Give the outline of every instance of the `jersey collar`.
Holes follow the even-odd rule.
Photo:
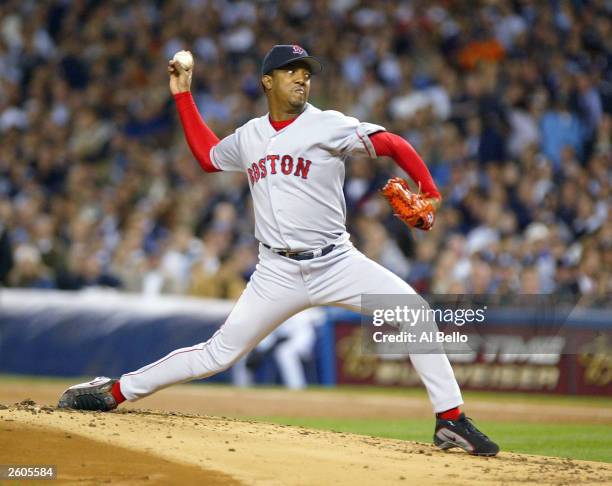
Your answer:
[[[284,131],[289,127],[294,125],[298,120],[302,118],[304,114],[311,109],[310,103],[306,103],[304,108],[302,112],[294,118],[288,121],[286,125],[278,130],[275,129],[271,122],[269,111],[265,116],[268,126],[271,130],[271,136],[276,135]]]

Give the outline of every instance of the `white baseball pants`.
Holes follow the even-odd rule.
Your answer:
[[[308,307],[329,305],[344,307],[361,313],[361,294],[416,294],[409,285],[393,273],[363,255],[349,241],[339,245],[327,255],[309,260],[297,261],[277,254],[260,245],[259,263],[246,288],[225,322],[209,340],[191,347],[175,350],[163,358],[136,371],[123,375],[120,380],[121,392],[130,401],[139,399],[171,385],[196,379],[205,378],[227,369],[257,345],[263,338],[291,316]],[[445,354],[411,354],[410,359],[426,388],[435,413],[442,412],[464,403],[450,364]]]

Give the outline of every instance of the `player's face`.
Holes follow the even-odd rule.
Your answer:
[[[300,62],[295,62],[273,71],[272,76],[271,90],[274,97],[279,101],[287,104],[294,108],[302,108],[307,101],[309,96],[310,86],[311,71],[307,63]]]

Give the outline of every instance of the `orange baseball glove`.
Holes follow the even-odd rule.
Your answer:
[[[387,182],[382,191],[392,208],[396,216],[409,226],[427,231],[431,229],[433,225],[435,217],[435,210],[431,202],[423,195],[412,192],[407,182],[399,177],[394,177]]]

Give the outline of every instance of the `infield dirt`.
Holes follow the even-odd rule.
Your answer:
[[[547,484],[612,484],[612,464],[504,453],[495,458],[476,458],[461,452],[441,452],[429,444],[378,438],[184,413],[126,409],[109,413],[67,411],[25,400],[20,403],[0,408],[0,464],[55,464],[58,468],[58,480],[53,484],[92,484],[157,485],[178,484],[339,485],[434,484],[438,485]]]

